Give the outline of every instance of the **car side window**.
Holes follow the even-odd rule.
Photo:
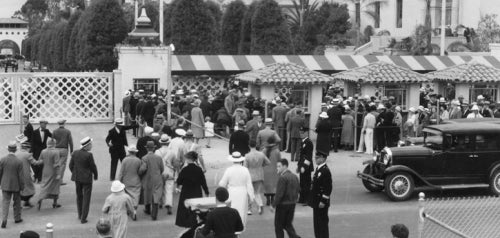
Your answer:
[[[481,134],[475,136],[475,150],[478,151],[495,151],[499,149],[500,147],[500,136],[495,134]]]
[[[463,152],[475,150],[473,140],[475,135],[452,135],[451,138],[451,142],[450,151],[459,152]]]

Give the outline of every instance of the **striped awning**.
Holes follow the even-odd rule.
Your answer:
[[[173,55],[172,60],[172,72],[220,71],[233,72],[237,73],[259,69],[274,63],[284,63],[289,62],[317,71],[342,71],[361,67],[378,61],[382,61],[390,63],[416,71],[432,71],[439,70],[473,61],[483,64],[483,65],[500,69],[500,58],[489,56],[402,56],[346,55],[337,56],[333,55]]]

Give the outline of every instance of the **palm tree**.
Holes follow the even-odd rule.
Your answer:
[[[309,0],[297,0],[300,1],[294,0],[292,2],[294,7],[293,8],[289,10],[289,16],[288,21],[290,28],[293,31],[300,31],[304,25],[304,21],[306,20],[313,15],[314,11],[318,8],[318,4],[319,5],[317,1],[314,1],[311,5]]]
[[[380,19],[380,17],[379,12],[370,9],[370,6],[375,6],[376,3],[385,3],[389,0],[350,0],[350,2],[354,3],[356,6],[356,4],[360,4],[360,10],[365,14],[369,16],[374,20],[376,21]],[[356,45],[359,45],[361,28],[361,18],[360,16],[359,21],[356,25],[357,30],[357,34]],[[360,14],[361,16],[361,11]]]

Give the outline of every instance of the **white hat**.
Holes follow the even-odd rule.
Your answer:
[[[423,111],[424,111],[425,108],[424,107],[420,105],[419,107],[418,105],[418,110]]]
[[[379,104],[377,108],[377,110],[385,109],[385,106],[383,104]]]
[[[265,121],[266,124],[272,124],[273,122],[272,118],[266,118]]]
[[[154,98],[158,96],[156,94],[152,94],[151,97]]]
[[[243,94],[247,97],[248,97],[252,94],[250,92],[246,92]]]
[[[116,126],[117,125],[123,125],[124,123],[123,119],[121,118],[116,118],[114,122]]]
[[[256,110],[255,110],[252,112],[252,116],[256,116],[260,115],[260,112]]]
[[[161,134],[161,137],[159,141],[160,144],[166,144],[170,143],[170,138],[167,134],[163,134],[162,136]]]
[[[483,95],[479,95],[478,97],[477,95],[477,100],[484,100],[485,99]]]
[[[194,97],[192,98],[199,98],[199,96],[200,95],[196,94],[191,95]]]
[[[150,136],[155,137],[160,137],[160,134],[158,132],[154,132],[150,134],[152,135]]]
[[[477,110],[478,112],[479,109],[477,105],[472,105],[474,106],[470,109],[473,111],[473,110]]]
[[[334,98],[332,101],[332,103],[338,103],[340,100],[338,98]]]
[[[81,148],[82,148],[92,143],[93,139],[90,137],[88,136],[84,138],[80,141]]]
[[[183,95],[184,94],[183,90],[177,90],[175,94],[178,95]]]
[[[121,182],[118,180],[116,180],[112,182],[111,189],[109,190],[114,193],[123,191],[125,189],[125,185]]]
[[[344,109],[346,110],[350,110],[352,109],[348,106],[350,105],[344,105]]]
[[[279,97],[276,97],[275,100],[276,102],[280,102],[283,100]]]
[[[417,110],[413,107],[410,107],[409,110],[410,112],[414,112]]]
[[[242,156],[240,152],[236,151],[232,153],[233,154],[228,157],[229,162],[230,161],[235,162],[241,162],[245,160],[245,157]]]
[[[400,106],[396,106],[395,109],[397,111],[401,111],[401,107]]]
[[[23,143],[27,141],[29,139],[23,134],[18,135],[16,137],[16,141],[20,142],[18,143]]]
[[[132,152],[138,152],[138,150],[135,145],[131,145],[127,147],[127,151]]]
[[[125,91],[125,96],[129,96],[130,95],[130,91],[126,90],[128,91]]]
[[[154,129],[152,127],[146,126],[144,129],[144,133],[147,135],[149,135],[154,132]]]
[[[348,97],[348,100],[351,101],[353,100],[353,97]]]
[[[369,100],[372,98],[368,95],[366,95],[365,94],[364,99]]]
[[[175,133],[179,136],[185,136],[186,132],[184,129],[179,128],[175,130]]]
[[[321,112],[319,116],[321,118],[328,118],[328,116],[326,112]]]
[[[375,103],[374,102],[370,102],[369,105],[370,106],[375,106]]]
[[[454,105],[460,105],[460,102],[457,100],[455,99],[451,101],[451,104]]]

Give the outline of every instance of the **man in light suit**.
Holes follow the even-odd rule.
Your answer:
[[[281,142],[281,139],[277,133],[277,132],[271,129],[273,122],[271,118],[266,118],[265,121],[265,129],[262,130],[258,132],[256,142],[257,147],[259,150],[263,150],[267,145],[268,142],[267,142],[270,137],[275,137],[275,143],[277,143]]]
[[[123,113],[122,117],[124,118],[124,122],[126,126],[130,125],[130,114],[129,116],[130,108],[131,108],[130,105],[131,94],[129,90],[128,89],[125,93],[125,97],[123,98],[122,105],[122,113]]]
[[[47,129],[46,128],[48,121],[44,119],[40,119],[39,123],[40,127],[34,131],[33,132],[31,144],[32,154],[33,152],[33,157],[37,160],[38,160],[42,150],[47,148],[47,138],[52,137],[52,133]],[[32,168],[35,175],[34,174],[35,180],[40,183],[42,179],[42,175],[43,165],[33,165]]]
[[[20,193],[24,188],[24,182],[23,178],[24,174],[22,161],[18,159],[15,155],[17,149],[17,145],[15,141],[13,141],[8,144],[8,150],[9,154],[1,159],[0,160],[0,186],[2,190],[2,219],[1,228],[6,228],[8,215],[10,204],[10,200],[13,199],[13,207],[15,223],[19,223],[23,221],[21,218],[21,200]]]
[[[451,103],[451,108],[449,117],[450,121],[452,119],[458,119],[462,118],[462,114],[461,110],[459,106],[460,104],[458,100],[452,100]]]
[[[272,119],[274,123],[274,128],[277,132],[279,136],[283,139],[280,144],[280,150],[282,151],[286,149],[286,143],[285,138],[287,138],[286,135],[287,130],[286,129],[286,125],[285,118],[287,114],[287,110],[288,111],[286,107],[282,105],[281,97],[277,97],[275,100],[277,105],[272,110]]]

